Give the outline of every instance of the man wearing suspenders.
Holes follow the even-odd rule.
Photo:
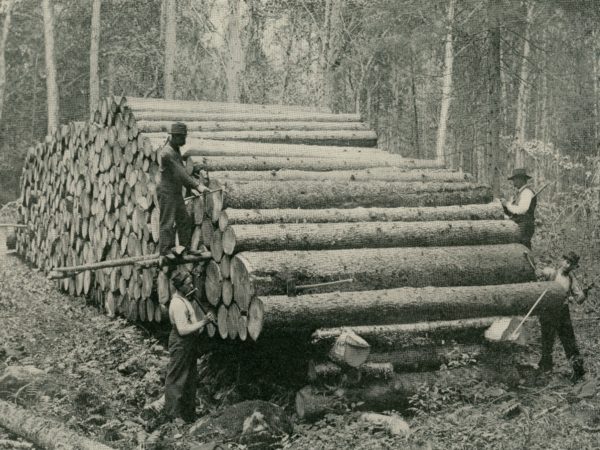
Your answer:
[[[169,311],[169,316],[172,326],[172,330],[169,337],[169,350],[170,360],[165,382],[165,412],[171,418],[175,419],[179,418],[189,422],[195,420],[196,393],[198,378],[197,366],[199,337],[207,324],[216,320],[210,311],[205,317],[195,302],[190,302],[185,295],[193,290],[191,276],[187,273],[177,272],[172,279],[173,284],[176,290],[170,302]]]
[[[515,198],[511,198],[508,202],[503,200],[502,204],[505,211],[512,220],[518,224],[521,232],[521,243],[531,250],[531,242],[535,229],[535,211],[537,204],[536,194],[528,184],[531,177],[527,174],[526,170],[522,168],[518,168],[513,171],[512,176],[508,178],[518,190],[517,194]]]

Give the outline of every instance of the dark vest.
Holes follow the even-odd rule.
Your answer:
[[[523,242],[526,246],[530,247],[531,243],[530,242],[533,235],[535,231],[535,211],[537,204],[537,198],[538,197],[534,196],[531,201],[530,205],[527,211],[523,214],[515,214],[511,215],[511,219],[518,224],[522,234]],[[518,196],[514,203],[518,203],[519,198]],[[528,187],[531,191],[535,193],[532,189]]]

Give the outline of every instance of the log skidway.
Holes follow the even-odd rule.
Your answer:
[[[523,254],[525,247],[518,244],[502,245],[412,248],[355,249],[343,250],[261,252],[242,252],[232,258],[230,268],[235,297],[247,302],[255,295],[279,295],[286,294],[287,283],[291,276],[298,284],[308,284],[331,281],[344,278],[353,278],[353,283],[334,286],[331,290],[356,291],[402,287],[447,286],[465,286],[487,284],[502,284],[521,283],[535,280],[535,274]]]
[[[251,250],[256,251],[340,249],[363,248],[394,247],[458,246],[469,245],[506,244],[520,242],[520,229],[514,221],[486,220],[474,221],[393,222],[313,223],[287,224],[283,223],[254,225],[234,225],[226,227],[222,239],[222,248],[228,256],[238,252]]]
[[[476,286],[405,288],[383,290],[348,292],[336,292],[321,294],[303,295],[292,299],[286,296],[260,296],[264,309],[263,328],[271,330],[280,329],[318,329],[324,327],[350,327],[355,326],[393,324],[474,318],[487,316],[518,315],[526,313],[536,301],[542,292],[549,289],[543,300],[534,311],[535,315],[561,306],[565,296],[564,288],[554,282],[528,283]]]
[[[255,182],[233,183],[227,186],[225,197],[225,207],[244,209],[295,208],[309,209],[338,207],[349,208],[360,206],[377,207],[399,207],[442,206],[487,203],[493,199],[490,187],[473,183],[446,183],[392,182],[377,181],[365,182],[339,181],[327,181],[307,183],[300,181],[283,181],[281,182]]]
[[[324,209],[239,209],[228,208],[222,211],[219,218],[219,228],[223,231],[230,225],[270,224],[279,223],[326,223],[349,222],[390,221],[405,221],[409,222],[424,221],[481,220],[498,220],[503,219],[504,215],[500,202],[493,202],[488,204],[456,205],[441,207],[392,208],[356,208],[338,209],[334,208]]]

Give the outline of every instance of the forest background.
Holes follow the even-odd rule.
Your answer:
[[[448,166],[473,174],[480,181],[492,184],[497,195],[507,194],[506,177],[515,166],[527,166],[538,186],[557,180],[544,194],[546,209],[553,222],[584,221],[595,238],[597,231],[600,191],[600,6],[596,0],[150,0],[0,0],[0,205],[18,197],[17,181],[27,147],[43,138],[50,128],[70,120],[86,120],[100,96],[117,95],[254,103],[317,105],[338,112],[359,112],[378,133],[380,147],[410,158],[444,158]]]

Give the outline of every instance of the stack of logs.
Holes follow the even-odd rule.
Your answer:
[[[105,98],[90,122],[65,125],[29,151],[23,171],[21,217],[27,228],[19,230],[17,250],[42,270],[125,257],[140,257],[136,265],[85,271],[59,281],[72,294],[91,296],[110,313],[120,313],[133,320],[161,321],[171,289],[167,274],[155,265],[158,238],[157,157],[172,121],[184,121],[188,127],[188,140],[183,150],[190,173],[198,165],[211,193],[188,202],[195,223],[192,248],[210,250],[211,261],[191,266],[200,303],[216,312],[218,326],[209,328],[209,335],[234,340],[257,340],[259,335],[312,334],[316,342],[330,341],[349,327],[371,341],[396,341],[407,334],[482,327],[491,323],[490,317],[519,314],[527,310],[548,285],[537,282],[520,243],[518,226],[504,219],[501,205],[493,199],[489,187],[475,183],[466,174],[445,169],[433,160],[410,160],[376,149],[376,136],[353,114],[333,114],[302,107],[187,102],[129,98]],[[561,292],[551,286],[541,310],[560,301]]]

